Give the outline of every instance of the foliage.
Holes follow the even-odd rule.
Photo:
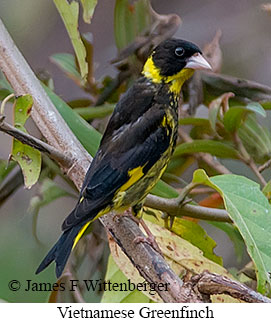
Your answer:
[[[270,178],[260,172],[259,166],[268,167],[271,156],[271,131],[262,125],[262,118],[266,117],[270,101],[262,102],[262,97],[266,97],[266,86],[263,91],[260,85],[252,91],[249,82],[246,90],[239,90],[235,78],[231,84],[233,93],[229,92],[228,79],[217,73],[207,80],[205,74],[199,74],[184,91],[185,104],[191,105],[191,96],[198,95],[201,99],[197,106],[201,104],[205,109],[205,118],[184,114],[180,120],[181,132],[173,158],[163,178],[152,191],[152,194],[165,198],[177,198],[181,189],[187,187],[180,177],[189,174],[188,169],[191,165],[202,168],[194,172],[192,183],[212,189],[204,192],[211,199],[215,190],[219,193],[224,203],[223,207],[228,213],[233,223],[208,222],[225,232],[234,243],[237,260],[242,258],[245,247],[253,263],[257,279],[257,291],[270,296],[271,288],[270,274],[271,268],[271,210],[269,201],[271,197]],[[142,56],[140,50],[150,43],[149,38],[153,29],[161,22],[147,0],[138,0],[132,3],[128,0],[116,0],[114,16],[115,20],[115,42],[119,51],[118,62],[118,76],[113,80],[106,76],[100,81],[95,80],[94,73],[92,41],[88,35],[79,33],[79,3],[74,1],[53,0],[62,18],[75,53],[57,53],[51,56],[51,61],[55,64],[89,96],[88,100],[80,99],[75,106],[65,102],[50,88],[44,84],[44,89],[72,131],[89,153],[94,156],[98,148],[105,124],[120,96],[138,75],[138,70],[134,66],[142,66]],[[187,279],[206,270],[231,277],[227,269],[222,267],[222,258],[214,253],[216,243],[205,231],[199,223],[190,218],[186,219],[176,218],[171,229],[167,224],[167,215],[159,211],[145,208],[144,216],[148,226],[154,235],[167,261],[177,274]],[[33,235],[39,240],[36,228],[39,211],[43,206],[72,193],[54,181],[58,175],[73,188],[54,162],[44,159],[43,165],[40,152],[14,139],[11,155],[13,160],[18,162],[23,172],[25,185],[28,189],[38,181],[38,194],[31,197],[29,211],[33,216]],[[106,262],[98,251],[100,244],[93,248],[99,255],[99,261],[94,262],[96,267],[89,274],[84,266],[84,261],[89,264],[85,251],[86,242],[89,236],[95,237],[95,229],[91,228],[91,233],[85,235],[79,244],[73,256],[77,260],[69,270],[79,274],[88,274],[87,280],[96,276],[95,272],[99,272],[100,278],[116,282],[125,282],[128,278],[135,283],[143,282],[143,279],[118,246],[110,239],[109,243],[111,254],[106,268]],[[114,293],[106,292],[95,299],[104,302],[160,302],[159,297],[148,292],[143,293],[138,292]],[[29,94],[15,99],[14,107],[14,127],[26,132],[24,125],[29,116],[33,102]],[[15,163],[7,164],[0,161],[0,195],[6,188],[5,181],[12,173]],[[84,22],[90,23],[98,0],[81,0]],[[227,169],[223,162],[227,160],[233,160],[242,167],[246,165],[250,170],[247,177],[254,175],[254,180],[237,175],[235,169]],[[0,83],[0,99],[3,100],[12,90],[6,80],[1,76]],[[190,192],[191,197],[197,196],[192,203],[199,206],[202,196],[195,189]],[[212,297],[214,302],[234,301],[230,297],[223,295],[219,297]],[[168,37],[167,28],[160,28],[161,37]],[[57,301],[57,295],[54,291],[48,301]],[[222,81],[215,84],[214,79]],[[205,206],[214,207],[211,203]],[[100,271],[101,262],[104,267]]]

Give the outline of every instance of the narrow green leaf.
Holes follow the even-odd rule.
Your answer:
[[[210,121],[207,119],[203,118],[187,117],[188,118],[183,118],[179,119],[179,124],[182,125],[191,125],[196,126],[209,127],[210,125]]]
[[[90,125],[82,118],[71,108],[58,96],[52,91],[48,87],[44,86],[46,92],[57,109],[61,115],[72,131],[87,151],[93,156],[95,155],[98,149],[99,145],[102,135],[94,128]]]
[[[81,78],[85,79],[88,72],[88,66],[86,60],[86,50],[81,38],[78,28],[79,10],[79,3],[73,1],[70,3],[67,2],[67,0],[53,0],[60,14],[65,26],[68,33],[74,49],[78,62],[80,70]]]
[[[68,77],[72,79],[80,85],[81,85],[85,84],[80,74],[77,69],[75,59],[73,55],[68,53],[58,53],[50,56],[50,60],[57,65],[60,69],[66,73]]]
[[[248,152],[257,163],[263,163],[268,160],[271,156],[271,135],[269,130],[258,122],[256,117],[254,114],[250,114],[245,121],[238,130],[238,134],[240,137],[244,145]]]
[[[152,190],[151,193],[152,194],[162,197],[167,198],[173,198],[178,197],[179,194],[178,193],[174,188],[161,180],[160,180]]]
[[[151,18],[148,1],[146,0],[138,0],[132,3],[128,0],[116,0],[115,6],[114,17],[114,29],[116,46],[121,50],[131,43],[133,40],[149,27],[151,22]]]
[[[258,114],[264,117],[266,117],[266,113],[262,106],[258,103],[256,102],[252,102],[254,103],[250,103],[246,106],[236,106],[232,107],[225,113],[223,121],[225,128],[230,132],[235,132],[241,125],[246,118],[248,114],[253,112]]]
[[[98,0],[80,0],[82,4],[83,10],[83,18],[86,23],[90,24],[91,22],[92,17]]]
[[[32,232],[36,240],[39,241],[37,234],[37,220],[40,208],[46,205],[47,205],[61,197],[66,196],[70,196],[72,195],[59,186],[54,182],[48,178],[45,178],[42,182],[39,188],[39,193],[31,198],[29,205],[28,211],[33,217],[33,221]]]
[[[264,294],[270,293],[271,289],[271,281],[270,277],[271,267],[271,207],[267,199],[260,190],[260,185],[242,176],[234,175],[221,175],[210,178],[207,176],[204,170],[198,170],[194,172],[193,182],[203,184],[212,187],[220,193],[224,201],[225,207],[234,223],[238,228],[246,244],[248,252],[257,269],[258,291]]]
[[[74,108],[76,109],[72,109],[87,121],[92,120],[98,118],[103,118],[111,114],[113,111],[115,107],[115,104],[107,104],[100,106],[96,107]]]
[[[177,146],[174,153],[173,157],[181,156],[185,154],[190,154],[202,152],[207,153],[209,153],[215,156],[223,158],[227,158],[238,159],[239,157],[238,151],[236,150],[232,147],[231,146],[221,142],[212,140],[206,140],[208,139],[204,140],[193,140],[193,142],[183,143]]]
[[[14,162],[8,162],[4,160],[0,160],[0,185],[1,183],[6,177],[14,168],[16,165],[16,163]]]
[[[36,183],[39,177],[41,169],[41,155],[39,151],[13,138],[13,145],[11,154],[13,160],[18,162],[21,168],[23,173],[25,186],[29,188]],[[26,132],[24,125],[26,121],[29,117],[33,103],[33,98],[29,95],[19,96],[16,101],[14,107],[14,126],[20,130]]]

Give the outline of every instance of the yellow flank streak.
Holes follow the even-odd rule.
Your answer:
[[[80,239],[87,228],[92,221],[90,221],[86,223],[81,229],[75,239],[73,245],[72,249],[74,249],[74,248]]]
[[[79,201],[79,203],[82,203],[84,199],[84,197],[83,195]]]
[[[126,190],[136,182],[144,175],[143,171],[142,171],[144,166],[140,166],[138,167],[133,169],[129,171],[128,172],[129,177],[130,177],[128,181],[123,185],[121,187],[119,190],[119,192],[125,191]]]

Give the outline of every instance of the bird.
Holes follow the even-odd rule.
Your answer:
[[[192,76],[195,70],[212,68],[204,57],[199,47],[193,43],[185,40],[171,38],[160,43],[151,53],[144,64],[141,76],[133,84],[120,98],[112,114],[100,143],[99,148],[86,174],[80,193],[78,201],[71,213],[67,216],[62,225],[63,233],[36,270],[36,275],[42,271],[55,260],[56,266],[56,276],[60,278],[71,252],[91,222],[103,215],[112,211],[116,214],[120,214],[131,208],[134,217],[140,217],[145,198],[161,177],[167,166],[176,146],[178,123],[178,108],[182,84]]]

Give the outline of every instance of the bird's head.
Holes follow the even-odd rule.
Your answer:
[[[165,82],[166,83],[173,83],[171,86],[173,92],[179,92],[183,83],[192,76],[195,70],[211,69],[210,65],[202,55],[201,50],[194,44],[184,40],[174,39],[170,39],[162,42],[155,48],[147,60],[144,66],[143,73],[144,76],[150,79],[155,83]]]

